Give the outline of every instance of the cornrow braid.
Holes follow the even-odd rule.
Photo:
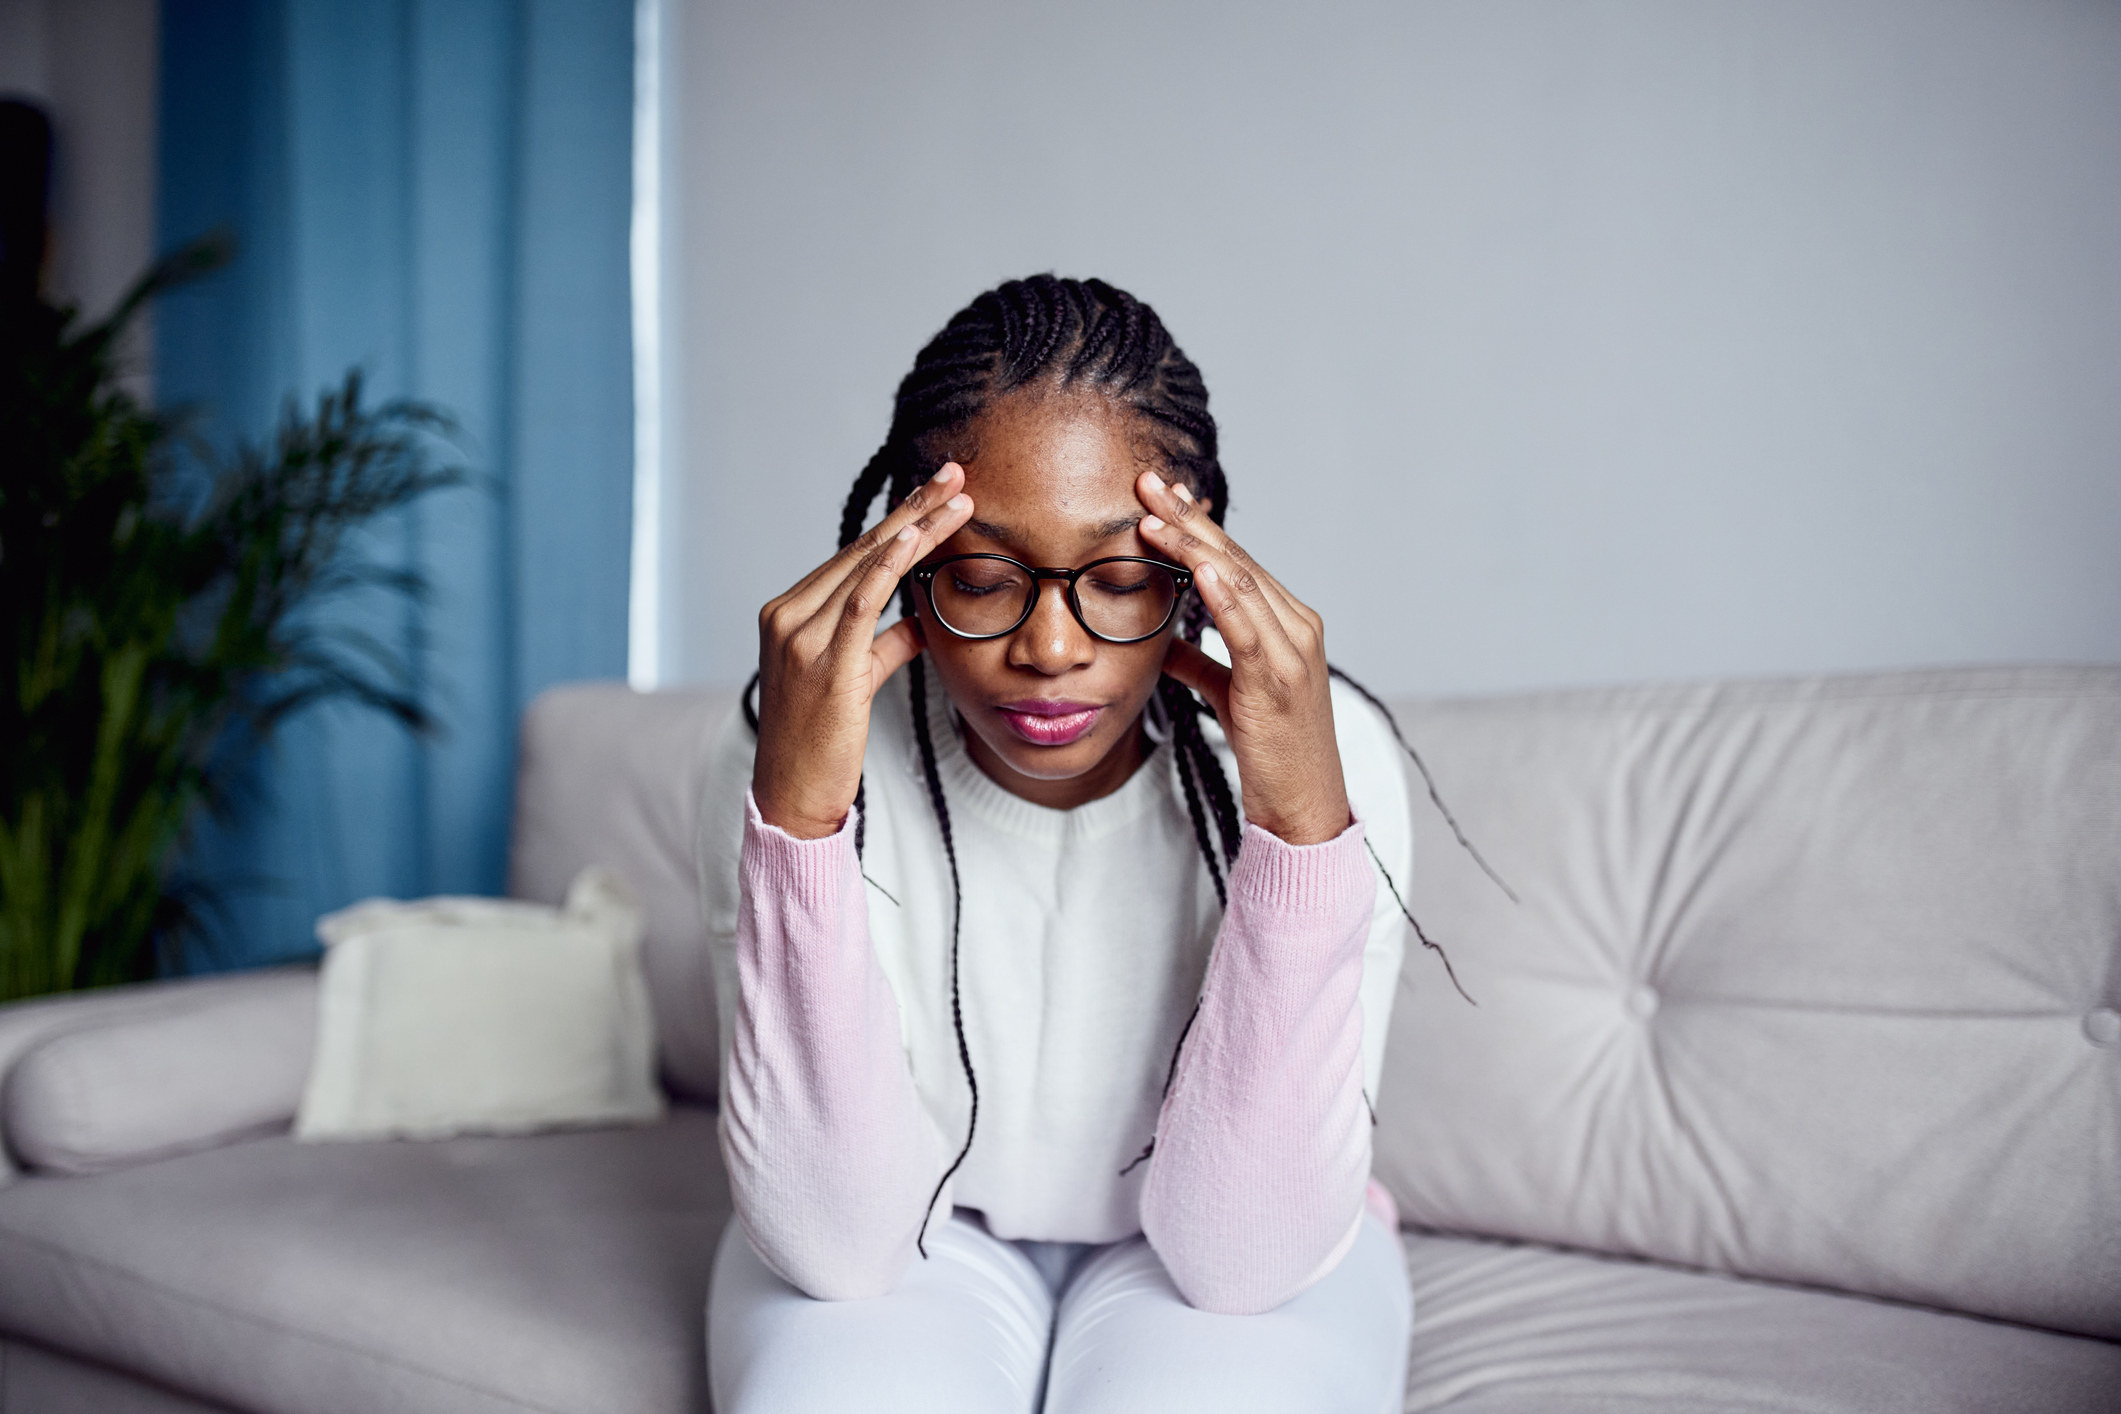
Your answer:
[[[860,536],[869,506],[886,487],[895,469],[886,447],[874,454],[858,475],[843,506],[838,535],[838,546],[843,549]]]

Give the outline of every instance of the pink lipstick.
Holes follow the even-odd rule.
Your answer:
[[[1093,728],[1104,709],[1101,705],[1061,700],[1028,699],[1002,704],[997,708],[1017,736],[1031,744],[1045,746],[1063,746],[1080,739]]]

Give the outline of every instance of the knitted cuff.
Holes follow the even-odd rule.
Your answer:
[[[1357,821],[1333,839],[1310,845],[1292,845],[1248,822],[1245,826],[1241,850],[1229,880],[1233,906],[1241,899],[1252,908],[1278,913],[1299,914],[1321,920],[1342,915],[1367,918],[1374,902],[1375,885],[1361,823]]]
[[[763,820],[750,789],[745,794],[746,825],[743,841],[743,863],[746,873],[799,907],[819,907],[837,898],[854,863],[853,837],[857,813],[851,810],[835,834],[815,839],[801,839]]]

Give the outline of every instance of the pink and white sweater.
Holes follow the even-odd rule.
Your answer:
[[[738,1212],[758,1253],[795,1286],[819,1298],[859,1298],[889,1291],[914,1259],[923,1221],[965,1205],[1001,1237],[1101,1242],[1144,1233],[1187,1300],[1210,1311],[1254,1312],[1278,1305],[1333,1268],[1354,1238],[1366,1198],[1390,1205],[1370,1183],[1370,1109],[1404,936],[1396,907],[1378,885],[1369,845],[1400,874],[1407,857],[1406,787],[1384,725],[1364,703],[1336,696],[1337,727],[1359,823],[1326,844],[1297,848],[1249,825],[1219,910],[1163,749],[1120,792],[1070,812],[1048,811],[1005,794],[969,761],[943,703],[930,716],[964,882],[959,995],[981,1103],[972,1149],[950,1184],[936,1188],[963,1140],[972,1109],[949,1012],[949,876],[916,760],[905,693],[887,691],[874,714],[867,766],[867,848],[857,860],[852,819],[828,839],[802,842],[761,821],[748,798],[750,736],[739,720],[719,742],[702,831],[702,876],[723,1026],[722,1144]]]

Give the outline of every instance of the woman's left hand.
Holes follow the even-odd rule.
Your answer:
[[[1194,584],[1230,654],[1231,666],[1225,667],[1185,640],[1173,639],[1163,671],[1202,695],[1213,709],[1238,760],[1244,817],[1290,844],[1305,845],[1331,840],[1349,827],[1351,816],[1335,734],[1321,617],[1286,590],[1215,524],[1184,487],[1170,485],[1152,471],[1137,479],[1137,496],[1151,513],[1139,526],[1147,544],[1193,571]]]

